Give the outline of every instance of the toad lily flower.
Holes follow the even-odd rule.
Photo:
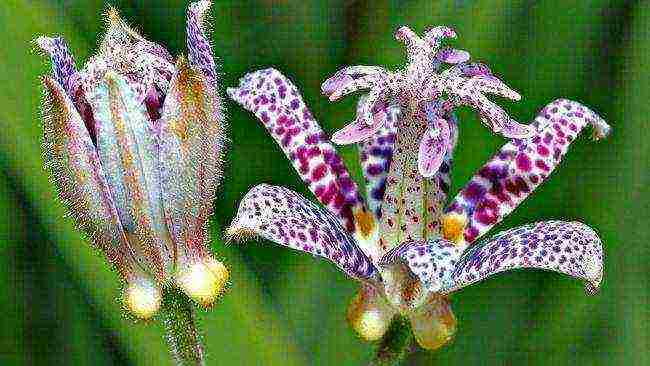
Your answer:
[[[510,141],[478,173],[445,211],[454,138],[438,173],[432,178],[425,178],[418,174],[413,132],[427,127],[407,114],[385,113],[385,123],[360,146],[361,163],[367,183],[368,207],[334,148],[306,106],[296,87],[277,70],[267,69],[251,73],[242,78],[238,87],[229,89],[229,96],[257,116],[279,145],[322,206],[317,205],[289,189],[263,184],[254,187],[243,197],[236,217],[227,231],[230,238],[260,236],[281,245],[328,259],[353,279],[360,281],[361,289],[348,308],[348,320],[364,340],[379,340],[397,315],[410,319],[416,341],[425,349],[433,350],[448,342],[456,331],[456,321],[446,297],[451,293],[502,271],[520,268],[534,268],[559,272],[585,281],[591,294],[599,287],[602,276],[602,244],[596,233],[585,225],[577,222],[555,221],[542,222],[510,230],[464,250],[509,213],[544,180],[559,163],[569,144],[587,124],[593,124],[598,134],[604,134],[606,125],[597,115],[575,101],[559,100],[546,107],[535,120],[533,137]]]
[[[212,202],[220,177],[225,138],[224,120],[210,45],[205,33],[204,17],[210,5],[210,1],[198,1],[188,6],[187,31],[188,60],[182,57],[174,64],[171,56],[164,47],[145,39],[128,26],[112,8],[108,13],[109,24],[98,53],[90,59],[82,70],[78,70],[63,38],[39,37],[35,43],[51,57],[53,74],[41,77],[46,92],[43,101],[43,147],[46,166],[62,200],[79,228],[105,255],[127,284],[124,295],[125,304],[137,317],[150,318],[160,307],[162,286],[176,285],[192,298],[206,306],[210,305],[220,293],[228,278],[227,268],[208,253],[207,221],[212,212]]]
[[[479,63],[468,63],[470,56],[466,51],[441,47],[442,39],[456,37],[456,33],[451,27],[439,26],[431,29],[421,38],[408,27],[400,27],[394,37],[406,44],[408,63],[404,69],[393,72],[378,66],[351,66],[340,70],[322,84],[322,92],[333,101],[357,90],[371,89],[360,101],[355,121],[333,135],[332,140],[338,144],[349,144],[369,138],[386,124],[389,114],[423,106],[422,116],[428,119],[426,129],[418,133],[420,139],[418,163],[420,173],[426,177],[433,177],[444,160],[445,153],[452,148],[453,126],[451,112],[456,106],[467,105],[478,110],[481,121],[495,132],[509,138],[527,138],[535,132],[530,126],[522,125],[510,118],[506,112],[487,98],[484,93],[490,93],[514,100],[520,100],[521,96],[492,74],[488,67]],[[441,71],[442,64],[454,65]]]

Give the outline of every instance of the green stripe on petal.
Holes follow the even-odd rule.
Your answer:
[[[103,251],[107,258],[127,281],[133,280],[137,271],[137,265],[121,225],[102,166],[84,123],[60,84],[47,75],[42,79],[45,89],[42,105],[43,129],[43,153],[46,166],[62,200],[67,207],[76,224],[89,238],[98,247]]]
[[[108,72],[91,97],[97,125],[97,142],[101,163],[106,170],[108,183],[116,200],[116,205],[125,230],[133,244],[153,271],[161,281],[171,269],[173,250],[163,217],[163,213],[157,141],[153,127],[150,122],[144,105],[138,102],[135,94],[124,78],[113,72]]]
[[[211,83],[207,82],[202,73],[191,68],[183,57],[177,62],[177,72],[173,77],[169,91],[164,104],[160,130],[161,178],[165,216],[172,238],[179,248],[179,256],[185,256],[195,261],[204,257],[207,253],[207,221],[213,210],[212,205],[222,171],[222,160],[226,142],[225,133],[225,119],[220,107],[221,99]]]

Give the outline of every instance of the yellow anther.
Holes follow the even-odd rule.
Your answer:
[[[442,235],[444,239],[448,240],[460,245],[464,243],[464,238],[463,234],[468,222],[466,215],[451,212],[445,215],[442,220]]]

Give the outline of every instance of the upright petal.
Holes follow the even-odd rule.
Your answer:
[[[386,177],[388,173],[392,159],[397,129],[396,124],[399,112],[394,111],[392,112],[388,111],[388,118],[382,127],[377,130],[377,132],[368,138],[360,142],[359,149],[360,162],[365,180],[368,204],[370,210],[374,213],[377,220],[381,219],[381,207],[384,196],[386,185]]]
[[[453,272],[446,278],[442,293],[450,293],[501,272],[513,269],[539,269],[557,272],[585,281],[585,287],[588,294],[596,293],[601,283],[603,272],[603,250],[601,241],[597,234],[588,226],[579,222],[547,221],[523,226],[502,232],[489,240],[472,248],[463,255]]]
[[[305,104],[295,85],[276,69],[265,69],[248,74],[241,79],[239,87],[227,89],[230,97],[257,116],[291,161],[296,170],[320,202],[333,212],[347,230],[356,234],[363,240],[371,237],[376,231],[373,217],[367,210],[357,189],[341,159]]]
[[[208,82],[215,86],[217,79],[216,65],[213,57],[209,39],[207,35],[207,26],[206,17],[212,2],[211,0],[202,0],[190,4],[187,11],[187,38],[188,56],[191,65],[199,69],[203,74]]]
[[[173,263],[172,256],[174,252],[164,220],[161,192],[158,145],[153,127],[150,122],[144,105],[137,101],[135,94],[124,78],[112,72],[107,72],[104,81],[99,85],[90,98],[97,123],[97,141],[99,156],[106,173],[111,192],[116,201],[116,208],[124,228],[133,244],[138,246],[151,270],[162,283]]]
[[[329,212],[314,204],[300,195],[286,188],[262,184],[255,187],[248,192],[241,201],[237,215],[227,230],[228,237],[237,239],[242,237],[259,236],[281,245],[329,259],[348,275],[353,278],[360,280],[376,281],[377,272],[372,262],[357,245],[354,239],[341,225],[338,219]]]
[[[380,245],[384,252],[405,241],[420,241],[430,239],[437,235],[440,229],[439,222],[447,196],[449,175],[449,166],[443,161],[439,173],[430,178],[423,177],[418,170],[418,153],[420,139],[427,129],[430,117],[423,107],[417,106],[415,110],[405,111],[398,122],[396,141],[392,160],[386,181],[386,189],[382,205],[381,236]],[[450,131],[450,146],[455,142],[455,131]],[[452,158],[449,152],[448,161]]]
[[[579,103],[563,99],[558,99],[544,108],[538,115],[533,126],[535,130],[534,136],[521,140],[513,140],[502,147],[500,151],[486,163],[470,181],[468,185],[460,191],[447,210],[448,214],[454,214],[459,220],[448,220],[450,225],[465,220],[466,224],[463,237],[467,244],[472,243],[514,210],[528,196],[549,177],[567,151],[570,144],[584,127],[590,124],[594,127],[594,137],[603,138],[609,131],[609,126],[595,113]]]
[[[62,200],[67,207],[76,224],[105,255],[110,263],[114,265],[124,279],[131,283],[140,271],[133,252],[122,228],[113,199],[95,148],[81,118],[60,84],[47,76],[42,79],[46,90],[42,108],[44,133],[43,144],[43,152],[46,166]]]
[[[160,144],[161,178],[165,219],[173,240],[180,249],[180,255],[191,260],[201,259],[206,255],[209,238],[207,230],[208,219],[212,213],[214,196],[222,174],[222,160],[226,143],[225,132],[225,120],[221,107],[221,101],[217,91],[201,72],[192,69],[182,57],[177,64],[177,71],[173,78],[163,109],[163,114],[160,125]]]
[[[61,37],[50,38],[50,37],[41,36],[37,38],[35,42],[41,49],[49,54],[52,64],[52,72],[56,81],[64,88],[69,97],[72,95],[71,77],[78,72],[77,71],[74,59],[68,48],[66,41]]]

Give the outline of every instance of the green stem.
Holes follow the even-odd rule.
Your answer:
[[[380,342],[376,353],[370,364],[372,366],[392,366],[399,365],[406,357],[410,353],[416,348],[415,338],[414,338],[409,319],[399,316],[393,320],[390,327]]]
[[[166,332],[167,342],[171,353],[178,366],[205,366],[204,353],[196,323],[196,315],[194,305],[187,295],[175,288],[169,288],[164,291],[163,296],[162,313],[164,317],[164,323]]]

